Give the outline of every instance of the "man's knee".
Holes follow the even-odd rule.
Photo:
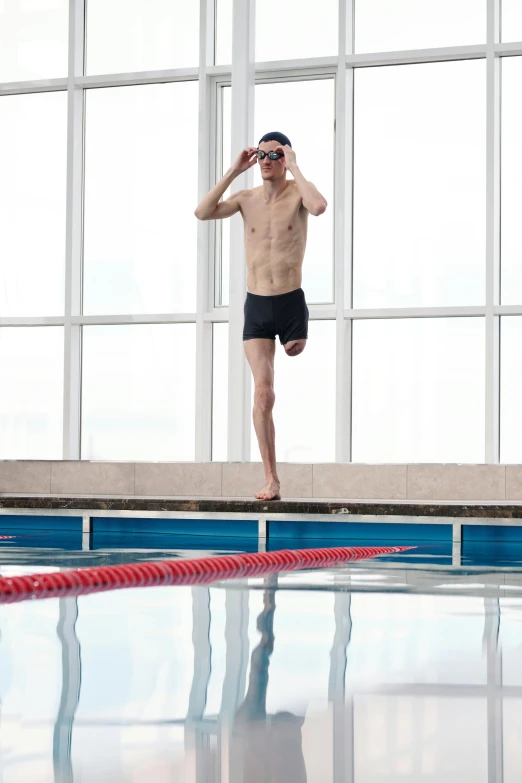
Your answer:
[[[290,341],[283,346],[288,356],[296,356],[300,354],[304,349],[306,345],[306,339],[300,339],[298,340]]]
[[[259,410],[268,412],[273,408],[275,401],[275,395],[273,387],[267,384],[263,384],[256,387],[254,395],[254,406]]]

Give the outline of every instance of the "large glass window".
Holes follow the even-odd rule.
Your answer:
[[[522,79],[522,57],[507,57],[502,59],[502,103],[501,206],[502,210],[501,221],[501,304],[522,304],[522,232],[520,216],[520,195],[522,191],[522,107],[520,101],[520,86]]]
[[[439,318],[431,319],[366,320],[353,322],[353,403],[352,412],[353,462],[458,462],[479,463],[484,461],[484,361],[484,318]]]
[[[116,73],[189,67],[198,65],[199,51],[199,2],[184,2],[180,0],[133,0],[132,4],[125,0],[86,0],[86,70],[87,74]]]
[[[91,326],[83,327],[83,374],[82,459],[108,460],[189,461],[194,459],[195,435],[195,324],[163,325]]]
[[[0,5],[0,82],[23,81],[66,77],[68,68],[68,0],[1,0]],[[3,124],[0,120],[0,130]]]
[[[3,381],[0,385],[0,459],[34,459],[45,460],[62,458],[63,364],[63,327],[0,327],[0,364]]]
[[[194,312],[196,306],[197,226],[194,211],[197,201],[197,167],[198,105],[198,83],[193,81],[175,83],[89,90],[86,101],[85,219],[84,278],[84,313],[95,314]]]
[[[486,19],[487,7],[486,0],[405,0],[355,0],[355,51],[359,53],[470,45],[486,43]]]
[[[56,316],[64,313],[67,135],[67,92],[52,92],[5,96],[0,99],[0,316]]]
[[[273,414],[276,436],[276,451],[278,462],[330,462],[335,460],[335,382],[336,326],[335,321],[322,321],[314,320],[309,322],[309,337],[305,350],[298,357],[288,357],[277,338],[274,370],[276,399]],[[251,461],[261,461],[256,434],[252,422],[251,437]],[[252,405],[255,386],[252,382]]]
[[[354,306],[368,308],[391,307],[471,305],[484,304],[486,172],[485,164],[486,120],[485,60],[360,69],[355,73],[354,182],[354,256],[353,288]]]
[[[253,146],[269,131],[279,130],[288,136],[296,153],[297,164],[306,179],[312,181],[327,200],[329,206],[325,213],[318,217],[309,216],[307,243],[303,267],[303,286],[309,303],[333,303],[333,236],[334,138],[335,87],[333,78],[312,80],[257,84],[255,94],[255,118]],[[223,88],[223,140],[229,143],[229,149],[223,147],[223,174],[231,166],[230,138],[230,103],[227,94],[231,88]],[[223,283],[228,280],[229,254],[229,228],[224,229],[221,259],[222,291],[221,304],[228,304],[228,288]],[[258,164],[254,168],[254,187],[262,187],[262,181]],[[229,191],[234,192],[240,188],[233,184]],[[289,172],[286,178],[293,179]]]

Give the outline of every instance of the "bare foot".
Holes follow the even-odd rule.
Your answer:
[[[266,484],[266,485],[261,491],[254,493],[256,498],[262,500],[277,500],[281,499],[280,490],[280,482],[273,479]]]

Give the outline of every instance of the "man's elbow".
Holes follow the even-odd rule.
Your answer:
[[[322,201],[315,205],[314,205],[313,209],[309,210],[312,215],[314,216],[318,216],[322,214],[326,211],[327,206],[327,202],[326,201]]]

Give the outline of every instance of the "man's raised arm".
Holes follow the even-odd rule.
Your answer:
[[[238,194],[234,194],[224,202],[220,203],[221,198],[232,182],[239,175],[256,163],[257,159],[256,148],[249,147],[242,150],[236,161],[226,173],[201,201],[194,212],[195,216],[201,220],[208,220],[229,217],[239,210],[239,204],[236,198]]]

